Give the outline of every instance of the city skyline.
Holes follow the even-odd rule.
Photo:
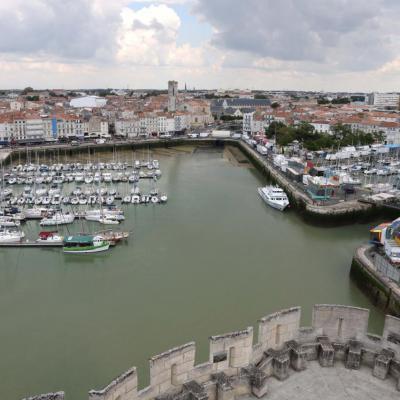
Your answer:
[[[71,0],[58,3],[47,0],[35,0],[30,2],[5,0],[0,3],[1,26],[4,30],[0,42],[0,88],[15,89],[30,86],[38,89],[53,88],[90,88],[105,87],[139,89],[148,88],[165,89],[165,82],[172,79],[187,83],[189,88],[230,88],[276,90],[351,91],[398,91],[400,87],[400,29],[396,23],[400,10],[400,4],[390,0],[373,0],[369,2],[341,0],[329,1],[300,1],[286,0],[278,3],[270,1],[250,0],[245,2],[221,0],[214,2],[207,0],[119,0],[111,2],[100,0]]]

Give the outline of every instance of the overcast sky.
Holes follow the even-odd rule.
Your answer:
[[[277,89],[343,91],[400,91],[400,0],[141,0],[0,0],[0,88],[22,88],[26,86],[37,88],[91,88],[95,87],[142,88],[165,88],[169,79],[179,80],[180,87],[212,88]]]

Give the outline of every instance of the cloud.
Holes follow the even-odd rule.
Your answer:
[[[118,44],[119,48],[117,58],[119,62],[134,65],[140,65],[163,66],[169,65],[182,66],[198,64],[202,66],[202,50],[199,48],[195,48],[186,43],[179,46],[177,44],[178,32],[181,25],[181,19],[173,9],[164,4],[158,5],[150,5],[142,8],[136,11],[130,8],[124,8],[121,13],[123,21],[118,33]]]
[[[0,52],[4,54],[43,57],[54,57],[68,59],[81,59],[100,58],[115,51],[115,42],[114,37],[120,18],[118,8],[106,6],[105,2],[88,0],[2,0],[0,4]]]
[[[324,64],[329,65],[331,70],[366,70],[376,68],[394,58],[399,49],[400,29],[397,23],[399,6],[395,1],[386,0],[371,0],[367,3],[363,0],[245,0],[197,0],[192,10],[212,25],[215,30],[212,40],[213,44],[222,50],[245,52],[256,58],[267,58],[293,62]]]

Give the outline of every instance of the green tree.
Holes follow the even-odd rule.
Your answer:
[[[28,93],[33,91],[33,88],[31,87],[27,87],[23,89],[22,94],[22,95],[26,95]]]
[[[279,108],[280,106],[281,105],[277,102],[273,102],[271,105],[272,108],[275,109]]]

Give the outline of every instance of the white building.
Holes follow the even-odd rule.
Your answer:
[[[378,107],[389,107],[397,109],[399,109],[400,99],[400,95],[397,93],[381,93],[375,92],[369,95],[369,104]]]
[[[332,133],[330,123],[323,121],[315,121],[310,123],[314,128],[316,132],[329,134]]]
[[[107,103],[107,99],[101,97],[95,96],[86,96],[82,97],[76,98],[71,99],[70,104],[71,107],[76,108],[99,108],[104,107]]]

